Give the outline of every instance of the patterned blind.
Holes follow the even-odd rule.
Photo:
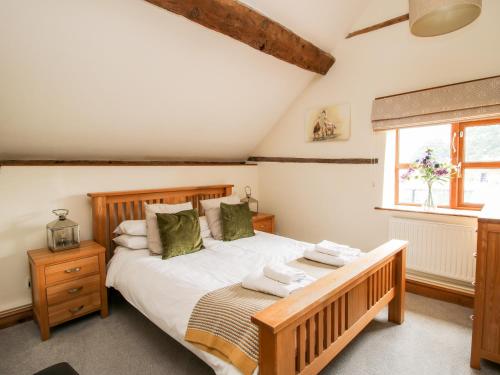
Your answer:
[[[500,76],[493,77],[416,91],[378,98],[374,100],[372,108],[372,124],[375,131],[403,128],[415,126],[472,120],[496,117],[500,117]]]

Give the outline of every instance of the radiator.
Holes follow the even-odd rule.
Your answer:
[[[476,228],[472,226],[452,224],[420,220],[398,218],[392,217],[389,224],[389,237],[410,241],[407,253],[407,269],[409,274],[422,275],[447,281],[470,284],[474,279],[475,267],[475,259],[472,255],[476,248]]]

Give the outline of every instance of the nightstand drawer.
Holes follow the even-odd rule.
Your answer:
[[[79,297],[72,300],[48,307],[48,320],[50,326],[56,325],[63,322],[87,313],[93,310],[99,309],[101,305],[101,298],[100,293],[96,292],[91,294]]]
[[[61,284],[53,286],[47,288],[47,301],[49,306],[53,305],[79,297],[90,293],[99,291],[100,283],[100,278],[99,274],[97,274]]]
[[[99,264],[97,256],[94,256],[75,260],[45,267],[45,276],[47,285],[74,279],[87,275],[99,272]]]
[[[262,231],[270,233],[272,233],[272,222],[269,220],[263,220],[261,221],[255,221],[253,224],[255,230]]]

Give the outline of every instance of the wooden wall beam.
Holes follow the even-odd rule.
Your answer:
[[[335,61],[332,55],[322,50],[285,27],[242,3],[235,0],[145,0],[150,3],[177,14],[208,28],[221,33],[277,58],[307,70],[324,75],[326,74]]]
[[[377,164],[379,159],[375,158],[338,158],[334,159],[324,158],[307,158],[285,157],[266,157],[252,156],[248,158],[248,161],[253,162],[269,162],[292,163],[311,163],[334,164]]]
[[[247,165],[251,166],[253,164],[248,164],[244,161],[162,161],[131,161],[109,160],[0,160],[0,166],[243,166]]]
[[[409,20],[409,14],[405,14],[385,21],[365,28],[351,32],[346,37],[346,39],[351,38],[355,36],[363,34],[377,30],[402,22]]]

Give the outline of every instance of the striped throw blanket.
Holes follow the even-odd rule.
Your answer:
[[[185,340],[206,351],[232,364],[244,374],[251,374],[258,365],[259,346],[258,337],[258,327],[251,322],[251,316],[271,305],[281,298],[242,288],[240,283],[213,291],[203,296],[197,303],[191,315],[186,333]]]
[[[199,348],[216,356],[227,362],[231,363],[245,375],[252,373],[258,365],[259,349],[259,342],[258,327],[251,322],[251,316],[271,305],[282,298],[243,288],[239,283],[213,291],[203,296],[197,303],[191,315],[185,337],[186,341],[190,342]],[[297,268],[318,279],[333,271],[336,267],[300,258],[286,264],[290,266]]]

